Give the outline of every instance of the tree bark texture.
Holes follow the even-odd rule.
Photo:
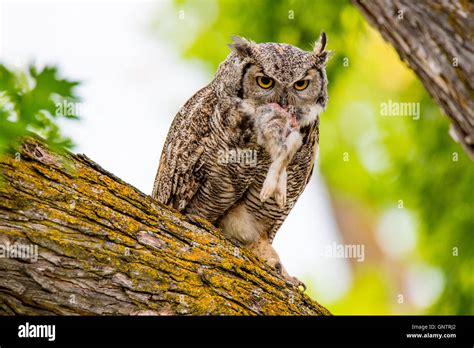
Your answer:
[[[355,5],[362,13],[370,24],[380,32],[383,38],[393,46],[401,57],[417,75],[431,96],[451,119],[450,135],[459,143],[470,157],[474,160],[474,2],[466,0],[352,0]]]
[[[327,310],[295,287],[287,283],[260,259],[248,251],[225,239],[219,231],[206,221],[197,217],[187,217],[159,203],[100,167],[85,156],[53,152],[39,139],[27,137],[17,155],[3,157],[0,162],[0,246],[4,252],[0,254],[0,315],[140,315],[330,315]],[[19,245],[38,246],[38,260],[7,256],[6,250]]]

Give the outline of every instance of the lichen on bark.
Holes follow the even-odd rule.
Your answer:
[[[21,245],[38,246],[37,260],[8,257],[0,257],[0,314],[7,315],[25,314],[30,315],[258,315],[330,315],[329,311],[280,277],[261,260],[248,251],[225,239],[217,228],[199,217],[185,216],[161,204],[108,172],[85,156],[68,153],[55,153],[36,137],[28,137],[23,143],[19,156],[5,156],[0,161],[0,244],[3,248]]]

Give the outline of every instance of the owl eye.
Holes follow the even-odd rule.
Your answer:
[[[300,80],[294,83],[294,88],[299,91],[301,91],[307,88],[309,84],[309,80]]]
[[[271,88],[274,84],[274,80],[268,77],[264,76],[258,76],[256,80],[258,85],[262,88],[267,89]]]

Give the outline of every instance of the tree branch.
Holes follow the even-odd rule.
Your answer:
[[[394,47],[400,56],[418,76],[431,96],[451,119],[450,135],[461,144],[467,154],[474,159],[474,29],[473,15],[474,11],[474,5],[471,1],[453,0],[422,1],[402,0],[351,0],[362,13],[366,17],[367,21],[379,31],[384,39]]]
[[[139,314],[166,315],[182,314],[201,315],[209,314],[216,315],[329,315],[329,311],[283,280],[261,260],[248,251],[226,240],[218,230],[204,220],[194,217],[186,217],[159,203],[106,171],[83,155],[56,154],[37,138],[27,138],[22,146],[21,156],[5,156],[0,162],[0,315],[24,314],[91,315],[96,314],[135,315]],[[12,257],[12,249],[20,245],[38,248],[38,257],[26,259]]]

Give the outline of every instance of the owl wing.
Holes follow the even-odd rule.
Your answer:
[[[216,97],[205,87],[188,100],[175,117],[172,123],[163,148],[158,169],[153,188],[152,196],[162,203],[182,211],[200,187],[199,169],[203,166],[203,155],[205,142],[210,132],[209,120],[214,110],[212,106],[216,104]]]

